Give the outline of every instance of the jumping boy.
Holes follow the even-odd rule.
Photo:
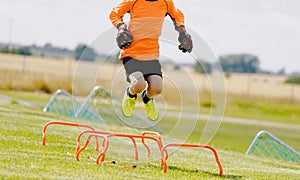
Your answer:
[[[120,59],[123,63],[130,86],[126,88],[122,104],[122,111],[125,117],[131,117],[134,111],[137,94],[142,93],[142,99],[144,103],[149,120],[158,120],[158,109],[153,98],[155,96],[162,92],[162,77],[161,66],[158,60],[159,56],[159,45],[158,41],[161,34],[162,27],[165,16],[170,16],[174,23],[176,29],[179,33],[178,39],[180,44],[179,48],[183,53],[192,51],[193,45],[191,37],[186,31],[184,24],[184,15],[179,9],[175,8],[173,0],[124,0],[120,4],[113,8],[109,17],[113,25],[117,28],[118,32],[116,40],[118,45],[121,50]],[[122,18],[127,13],[131,14],[128,29]]]

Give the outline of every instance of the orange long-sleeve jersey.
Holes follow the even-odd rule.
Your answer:
[[[130,13],[130,21],[128,27],[128,31],[132,34],[134,39],[129,47],[121,51],[120,57],[121,61],[123,57],[131,57],[140,60],[153,60],[159,58],[159,45],[158,41],[161,34],[162,27],[164,19],[168,14],[171,17],[176,27],[184,25],[184,15],[179,9],[175,8],[173,0],[124,0],[120,4],[113,8],[109,16],[112,23],[116,28],[119,23],[124,23],[122,18],[126,13]]]

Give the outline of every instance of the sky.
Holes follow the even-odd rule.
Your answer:
[[[300,0],[183,0],[174,0],[176,7],[182,10],[185,15],[185,24],[195,32],[203,37],[217,56],[236,53],[250,53],[258,56],[260,60],[260,67],[265,70],[277,71],[284,67],[287,72],[291,72],[300,71]],[[112,27],[108,15],[113,6],[121,2],[121,0],[87,0],[83,1],[75,0],[30,0],[26,1],[22,0],[0,0],[0,41],[5,43],[10,42],[28,45],[34,44],[43,45],[48,42],[61,47],[75,48],[78,43],[87,43],[91,42],[99,35]]]

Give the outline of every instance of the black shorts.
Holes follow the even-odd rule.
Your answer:
[[[146,81],[148,79],[146,78],[152,75],[157,75],[161,77],[162,77],[161,66],[158,60],[146,60],[148,61],[142,60],[137,60],[133,58],[129,57],[124,57],[123,59],[123,63],[126,73],[128,83],[129,81],[130,83],[129,76],[130,74],[138,71],[142,73]]]

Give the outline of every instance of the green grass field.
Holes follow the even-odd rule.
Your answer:
[[[118,164],[114,165],[107,164],[98,166],[86,157],[89,156],[96,157],[97,154],[91,146],[81,155],[81,161],[77,162],[73,157],[66,154],[66,152],[74,153],[76,144],[76,135],[83,129],[71,127],[50,126],[48,130],[47,146],[41,146],[42,135],[41,133],[43,125],[48,122],[56,120],[77,122],[74,119],[43,112],[39,109],[33,109],[21,106],[13,102],[8,104],[0,104],[0,120],[1,124],[0,129],[0,174],[1,178],[19,179],[20,178],[52,178],[71,179],[75,178],[82,179],[299,179],[300,173],[300,165],[296,163],[264,158],[249,156],[245,155],[245,151],[258,131],[263,129],[268,130],[291,146],[300,152],[300,131],[296,129],[287,129],[284,127],[276,127],[268,126],[226,122],[222,123],[218,132],[210,144],[217,149],[224,169],[224,177],[218,177],[218,169],[213,157],[212,153],[206,150],[200,150],[181,148],[173,153],[168,161],[169,171],[165,174],[160,166],[159,156],[156,148],[152,146],[153,155],[149,158],[146,157],[146,151],[143,147],[139,145],[140,161],[135,161],[132,147],[128,142],[120,139],[112,139],[106,160],[116,160]],[[50,97],[49,95],[37,93],[1,92],[1,94],[5,94],[23,100],[27,100],[39,105],[43,105]],[[199,138],[203,130],[204,122],[199,121],[193,133],[188,140],[188,142],[199,142]],[[115,132],[141,134],[140,131],[123,127],[112,126],[108,128]],[[175,120],[169,117],[164,120],[162,126],[166,131]],[[103,130],[103,125],[95,122],[85,122],[99,130]],[[124,169],[118,167],[125,165],[137,165],[136,169]],[[240,107],[240,115],[244,112]],[[259,119],[255,115],[251,114],[254,118]],[[275,113],[273,118],[276,119],[277,114]],[[166,137],[164,141],[170,141]]]

